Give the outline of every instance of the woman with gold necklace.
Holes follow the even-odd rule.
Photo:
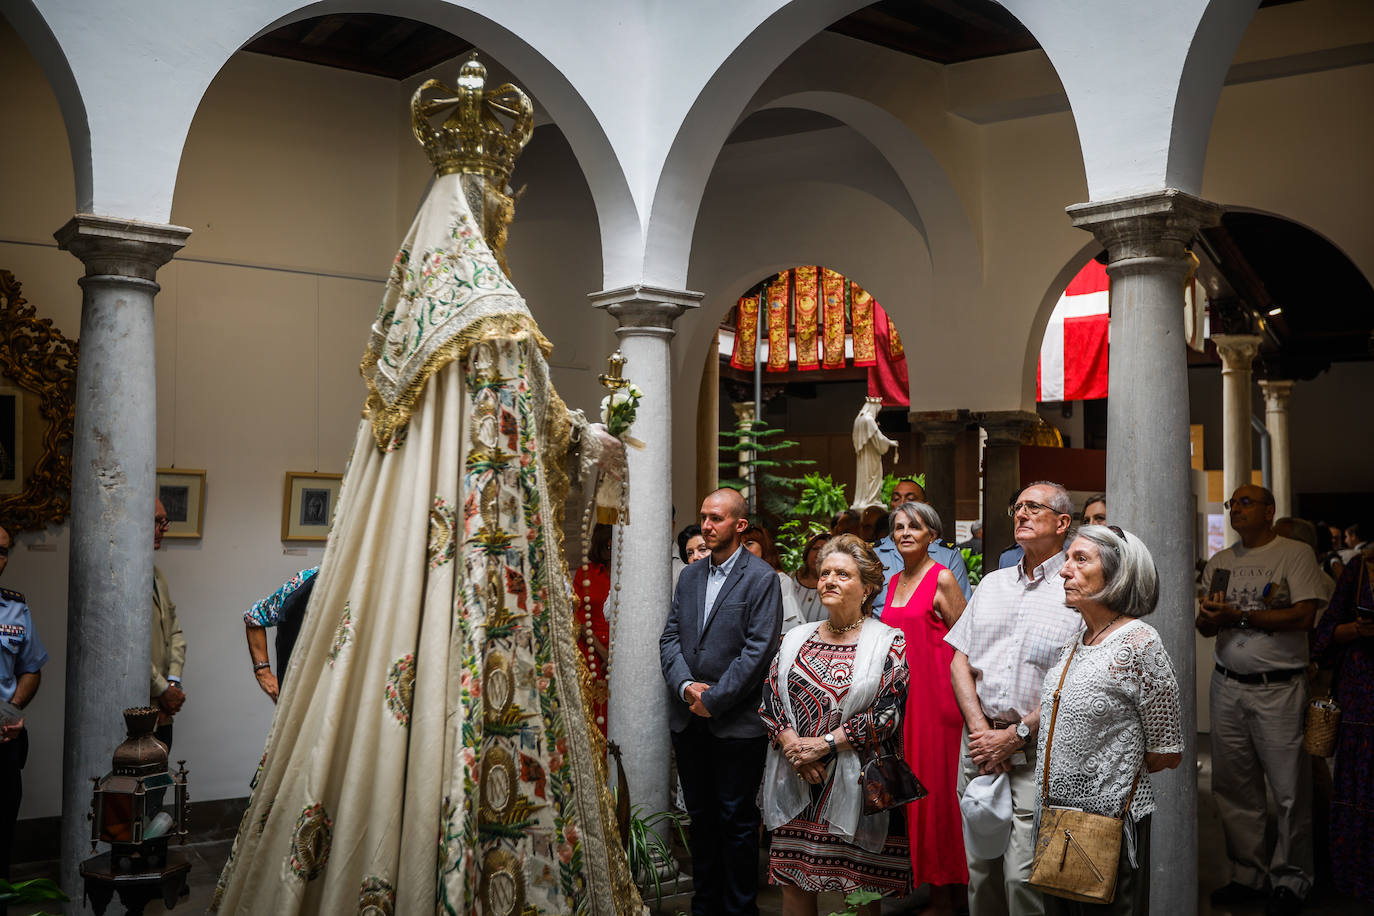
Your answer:
[[[815,916],[818,892],[850,893],[864,888],[888,896],[904,896],[911,890],[905,819],[900,811],[864,816],[858,782],[861,767],[875,743],[888,748],[899,748],[907,685],[903,635],[872,616],[872,602],[883,583],[883,568],[872,549],[855,535],[840,535],[821,548],[818,590],[828,616],[819,621],[799,625],[787,633],[771,669],[760,713],[771,737],[763,791],[763,821],[773,832],[769,860],[769,881],[783,888],[783,916]],[[863,910],[877,916],[877,902]]]
[[[963,840],[963,824],[956,789],[964,720],[954,696],[950,671],[955,649],[943,640],[965,609],[965,598],[952,572],[931,557],[928,548],[941,537],[941,519],[927,502],[902,502],[892,511],[892,536],[905,567],[890,579],[882,621],[901,630],[906,638],[909,679],[908,701],[903,722],[903,743],[906,760],[930,794],[922,803],[906,806],[914,886],[930,884],[932,893],[924,916],[953,916],[956,900],[969,880]]]
[[[1107,904],[1085,904],[1046,894],[1044,901],[1048,916],[1108,913],[1143,916],[1149,912],[1150,817],[1156,806],[1148,774],[1180,765],[1183,740],[1178,688],[1170,659],[1156,630],[1139,619],[1155,610],[1159,593],[1157,572],[1149,551],[1139,539],[1116,526],[1084,526],[1070,546],[1062,570],[1066,603],[1081,614],[1086,629],[1065,648],[1058,663],[1048,670],[1043,687],[1037,763],[1049,804],[1125,819],[1114,902]]]

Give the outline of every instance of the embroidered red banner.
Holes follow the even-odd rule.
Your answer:
[[[784,271],[768,285],[767,294],[769,352],[767,370],[771,372],[784,372],[788,370],[789,362],[789,328],[790,324],[789,305],[791,289],[791,271]]]
[[[754,368],[758,322],[758,314],[761,296],[742,296],[737,303],[736,329],[730,363],[733,368],[750,371]]]
[[[812,265],[794,268],[795,284],[795,322],[796,362],[798,370],[814,370],[819,368],[818,343],[819,322],[818,267]]]
[[[821,268],[822,326],[823,330],[822,347],[822,367],[826,369],[839,369],[845,367],[845,303],[847,284],[843,275],[827,268]]]
[[[872,397],[881,397],[884,406],[909,406],[909,381],[906,361],[901,352],[901,345],[896,335],[896,328],[879,304],[874,303],[876,350],[875,364],[868,369],[868,394]]]
[[[851,283],[851,311],[854,363],[855,366],[874,366],[877,361],[875,341],[874,312],[875,303],[871,295],[856,283]]]

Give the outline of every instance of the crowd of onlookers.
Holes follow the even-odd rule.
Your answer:
[[[817,893],[865,890],[896,897],[928,884],[931,911],[982,914],[1102,911],[1145,914],[1149,910],[1150,824],[1156,801],[1148,774],[1179,765],[1184,749],[1178,685],[1161,637],[1143,618],[1156,608],[1160,585],[1148,547],[1130,532],[1108,524],[1106,496],[1093,496],[1079,509],[1059,484],[1038,481],[1015,495],[1009,508],[1016,542],[972,590],[964,560],[917,481],[903,480],[886,509],[848,510],[804,544],[798,570],[784,572],[770,531],[752,521],[738,492],[718,489],[703,502],[700,522],[680,532],[672,609],[660,643],[677,767],[690,824],[695,914],[757,913],[755,868],[763,823],[770,882],[782,888],[785,914],[815,914]],[[1344,710],[1326,836],[1336,889],[1374,903],[1374,739],[1374,652],[1373,550],[1350,528],[1344,554],[1325,555],[1311,525],[1274,518],[1274,500],[1263,487],[1245,486],[1225,504],[1238,542],[1212,557],[1200,579],[1197,630],[1216,641],[1210,697],[1214,796],[1226,838],[1229,880],[1210,894],[1216,906],[1253,904],[1276,916],[1300,912],[1314,882],[1312,760],[1303,748],[1311,660],[1336,670],[1335,698]],[[1041,815],[1066,808],[1122,819],[1113,902],[1097,906],[1042,892],[1030,881]],[[858,778],[863,763],[887,752],[903,757],[929,794],[890,811],[866,812]],[[1277,821],[1266,838],[1267,792],[1277,801]]]

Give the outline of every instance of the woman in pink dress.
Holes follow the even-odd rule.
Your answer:
[[[956,786],[963,720],[953,694],[949,673],[954,650],[943,639],[965,608],[965,599],[952,573],[929,556],[928,547],[940,537],[941,523],[937,513],[925,502],[904,502],[892,512],[892,536],[905,565],[890,581],[881,621],[904,632],[910,681],[903,724],[905,757],[916,775],[929,791],[927,799],[906,806],[914,885],[931,884],[930,913],[953,913],[955,886],[969,882]]]

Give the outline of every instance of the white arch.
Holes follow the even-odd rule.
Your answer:
[[[892,204],[846,183],[782,182],[758,188],[734,201],[740,209],[755,213],[770,212],[775,206],[804,196],[821,201],[828,212],[867,205],[867,218],[884,220],[874,231],[889,236],[904,232],[907,260],[876,255],[861,234],[843,234],[842,239],[816,233],[807,238],[785,224],[760,223],[746,245],[723,244],[714,248],[700,246],[694,251],[690,282],[709,291],[692,321],[680,321],[673,349],[673,414],[680,418],[695,417],[701,371],[717,324],[739,295],[770,274],[801,264],[823,264],[861,283],[883,306],[906,342],[909,352],[923,340],[923,331],[936,332],[938,307],[932,295],[934,280],[921,236]],[[689,468],[696,455],[695,423],[677,422],[674,429],[673,454]],[[679,507],[692,504],[695,484],[692,474],[677,474],[674,480],[674,498]],[[916,360],[911,362],[913,388],[922,381]],[[711,222],[718,215],[708,208],[702,211],[703,224]],[[711,226],[704,224],[699,230],[708,233]]]
[[[943,168],[930,150],[908,126],[887,110],[867,100],[843,93],[819,90],[808,90],[780,96],[759,105],[759,109],[782,108],[801,108],[823,113],[844,123],[861,135],[881,153],[897,174],[920,219],[918,229],[925,238],[937,281],[950,291],[956,282],[970,289],[981,285],[982,267],[977,243],[964,206]]]
[[[92,182],[90,149],[91,135],[84,99],[64,49],[42,16],[29,0],[16,0],[8,5],[4,14],[39,65],[55,94],[64,123],[72,158],[76,191],[75,212],[89,208],[83,205],[83,188],[89,188]]]
[[[1169,187],[1199,194],[1208,133],[1227,69],[1260,0],[1173,0],[1151,3],[1102,3],[1091,0],[1064,0],[1053,4],[1030,0],[997,0],[1037,37],[1062,81],[1077,126],[1091,201],[1108,200]]]
[[[107,4],[78,4],[52,0],[19,0],[13,17],[17,31],[34,52],[59,97],[72,144],[78,210],[160,223],[169,220],[178,168],[187,133],[207,88],[231,55],[259,34],[293,21],[336,12],[374,12],[407,17],[461,34],[515,73],[565,133],[591,188],[603,237],[603,266],[606,273],[624,273],[619,260],[638,261],[619,240],[638,237],[640,221],[621,163],[589,99],[572,84],[580,65],[589,69],[577,38],[594,27],[593,17],[577,17],[562,4],[555,11],[494,0],[468,0],[462,6],[448,0],[325,0],[311,4],[286,0],[243,0],[230,4],[200,0],[141,0],[136,16]],[[602,85],[588,77],[583,85]]]

